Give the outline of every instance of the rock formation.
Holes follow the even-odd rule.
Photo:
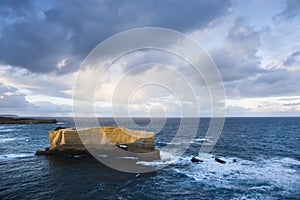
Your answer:
[[[226,161],[221,159],[217,157],[215,157],[215,161],[219,163],[224,164],[226,163]]]
[[[0,124],[31,124],[48,123],[55,123],[58,121],[54,119],[38,119],[26,118],[22,118],[6,117],[0,117]]]
[[[203,162],[203,160],[201,160],[195,157],[192,157],[191,161],[194,162]]]
[[[55,155],[59,154],[82,155],[90,155],[89,151],[87,151],[86,146],[89,150],[96,149],[99,153],[103,152],[107,153],[108,149],[111,151],[113,146],[122,151],[127,151],[133,153],[142,153],[140,156],[144,153],[153,153],[153,158],[159,159],[159,151],[155,149],[154,140],[154,133],[151,133],[143,131],[136,131],[120,127],[106,126],[108,127],[90,128],[78,130],[70,128],[59,127],[49,132],[50,147],[49,147],[44,151],[37,151],[35,155]]]

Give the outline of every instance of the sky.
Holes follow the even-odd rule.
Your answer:
[[[234,0],[227,1],[211,0],[192,0],[188,1],[172,0],[125,0],[78,1],[70,0],[36,1],[0,0],[0,114],[14,114],[22,116],[73,116],[73,95],[75,82],[82,62],[98,44],[115,34],[135,28],[152,27],[160,27],[178,31],[188,36],[204,48],[216,65],[222,77],[226,94],[225,103],[226,116],[300,116],[300,0],[252,0],[248,1]],[[111,65],[95,95],[95,111],[97,116],[112,117],[112,101],[116,92],[116,87],[122,78],[123,90],[142,85],[145,80],[157,82],[162,81],[176,89],[176,95],[172,94],[169,88],[152,85],[148,87],[142,87],[133,93],[129,100],[128,111],[132,116],[140,116],[159,115],[161,111],[171,117],[180,116],[180,105],[190,102],[178,102],[178,97],[187,95],[183,82],[188,80],[195,90],[201,116],[210,116],[212,107],[209,95],[200,77],[195,77],[192,67],[174,55],[157,50],[133,52],[119,59]],[[148,64],[136,71],[133,66],[154,62],[157,64]],[[156,63],[168,64],[167,68]]]

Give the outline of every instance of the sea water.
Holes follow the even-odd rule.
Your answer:
[[[139,165],[166,166],[162,169],[148,173],[136,174],[125,173],[109,168],[93,158],[76,156],[34,156],[35,150],[42,150],[49,145],[48,132],[58,126],[75,127],[72,118],[60,118],[58,124],[12,124],[0,125],[0,199],[300,199],[300,118],[277,118],[226,118],[223,130],[218,142],[210,153],[203,155],[199,154],[199,149],[205,140],[205,136],[210,120],[209,118],[200,119],[199,128],[187,151],[178,158],[171,152],[161,151],[161,160],[150,162],[138,162]],[[152,119],[138,118],[134,122],[148,131],[156,131],[155,141],[157,148],[162,148],[167,145],[171,145],[175,151],[183,144],[177,143],[171,144],[172,138],[176,135],[181,119],[169,118],[160,130],[150,130],[153,128],[147,126]],[[116,125],[115,119],[107,118],[99,119],[101,125]],[[192,156],[198,156],[203,162],[193,164],[190,160]],[[225,160],[226,164],[215,162],[214,157],[220,157]],[[152,120],[155,128],[155,122],[163,121],[161,119]],[[128,119],[122,119],[125,126]],[[129,122],[127,128],[133,128]]]

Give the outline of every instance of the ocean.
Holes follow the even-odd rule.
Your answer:
[[[186,152],[178,158],[170,152],[161,151],[161,160],[152,162],[139,162],[140,165],[160,166],[168,164],[165,168],[147,173],[126,173],[109,168],[91,157],[67,156],[34,156],[35,150],[42,150],[49,146],[48,132],[58,126],[75,127],[72,118],[58,118],[59,122],[55,124],[0,124],[0,199],[150,199],[296,199],[300,199],[300,118],[287,118],[271,117],[269,118],[226,118],[222,133],[217,143],[209,154],[205,156],[198,154],[210,121],[209,117],[200,119],[198,131]],[[158,149],[168,145],[172,145],[175,152],[180,143],[170,144],[179,127],[181,119],[175,118],[168,118],[162,129],[155,133],[155,142]],[[152,131],[146,126],[151,122],[146,118],[138,118],[134,121],[148,131]],[[101,125],[116,125],[114,119],[108,118],[99,119]],[[189,160],[194,156],[205,159],[200,163],[193,163]],[[213,159],[217,156],[225,160],[227,164],[220,164]],[[126,125],[126,119],[122,119]]]

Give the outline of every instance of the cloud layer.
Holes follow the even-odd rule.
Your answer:
[[[132,0],[128,1],[116,0],[118,1],[103,0],[105,1],[52,1],[44,4],[36,1],[8,1],[2,2],[0,9],[0,16],[2,20],[0,32],[0,59],[3,64],[25,68],[32,72],[37,72],[42,73],[56,71],[60,73],[66,73],[78,69],[83,58],[100,42],[113,34],[132,28],[148,26],[156,26],[169,28],[184,32],[204,28],[215,19],[227,13],[231,5],[229,1],[208,0],[202,1],[192,0],[187,3],[179,0],[162,2],[158,0],[150,1],[145,0],[137,1]]]
[[[217,66],[223,78],[227,97],[227,113],[234,116],[265,115],[299,115],[300,111],[299,99],[300,77],[300,40],[299,23],[300,17],[299,8],[300,4],[298,0],[276,1],[272,3],[251,1],[247,2],[235,1],[203,0],[204,1],[193,0],[185,2],[180,0],[152,1],[145,0],[87,1],[22,1],[6,0],[0,2],[0,113],[7,113],[23,115],[70,115],[72,111],[72,92],[78,69],[82,61],[97,44],[114,34],[133,28],[155,26],[173,29],[185,33],[205,48]],[[184,75],[197,91],[197,99],[204,114],[209,114],[211,108],[209,95],[204,86],[204,81],[199,77],[188,63],[184,62],[178,57],[159,51],[140,51],[124,56],[110,68],[102,82],[101,90],[97,94],[99,115],[111,116],[111,101],[116,86],[124,73],[129,73],[123,84],[129,88],[151,78],[155,81],[163,80],[166,84],[176,87],[179,96],[186,96],[187,92],[182,85],[184,80],[178,75]],[[180,115],[178,102],[166,89],[154,87],[146,87],[136,93],[130,105],[130,112],[138,116],[148,114],[159,107],[174,116]],[[136,66],[150,62],[168,65],[170,70],[154,64],[131,71]],[[248,12],[250,8],[256,9],[256,13]]]

